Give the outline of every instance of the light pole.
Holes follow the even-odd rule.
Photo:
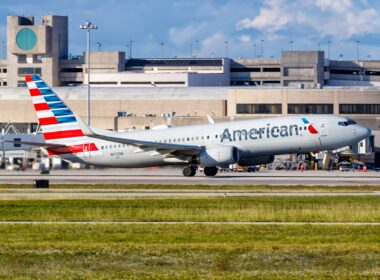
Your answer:
[[[190,58],[194,57],[193,56],[193,44],[190,44]]]
[[[264,41],[265,40],[261,39],[261,59],[263,59],[264,54],[264,50],[263,45]]]
[[[288,43],[290,43],[290,51],[293,51],[293,45],[294,41],[292,40]]]
[[[195,58],[197,58],[198,52],[198,46],[199,40],[196,40],[195,43]]]
[[[90,30],[95,29],[99,28],[98,27],[87,20],[84,24],[80,25],[80,29],[86,30],[87,32],[87,125],[91,126],[90,125]]]
[[[101,46],[102,46],[100,42],[97,42],[96,44],[98,48],[98,52],[102,51],[101,50]]]
[[[356,42],[356,61],[359,61],[359,49],[360,41],[358,40],[354,41]]]
[[[164,43],[162,42],[160,43],[161,49],[161,58],[165,57],[164,56]]]
[[[129,58],[132,59],[132,48],[134,41],[132,40],[130,40],[129,47]]]
[[[331,42],[329,39],[328,44],[328,58],[330,61],[331,49]]]
[[[230,42],[226,41],[224,42],[225,44],[225,57],[228,58],[228,43]]]
[[[125,55],[127,60],[127,57],[129,59],[130,58],[129,55],[129,48],[130,48],[129,44],[126,44],[126,55]]]
[[[253,45],[254,55],[254,59],[256,59],[257,55],[256,46],[255,42]]]

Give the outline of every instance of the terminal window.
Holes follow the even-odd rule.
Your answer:
[[[339,110],[340,114],[380,114],[380,104],[340,104],[339,106]]]
[[[21,67],[23,68],[18,68],[18,75],[33,74],[39,74],[40,76],[41,72],[41,68],[25,67]]]
[[[237,104],[236,110],[237,114],[281,114],[282,112],[282,105],[280,104]]]
[[[288,104],[288,113],[291,114],[333,114],[333,104]]]

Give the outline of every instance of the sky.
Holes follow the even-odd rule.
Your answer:
[[[36,1],[26,0],[0,0],[0,41],[6,41],[6,15],[36,16],[36,22],[40,23],[40,16],[49,14],[69,16],[69,52],[73,55],[82,54],[86,44],[85,32],[78,27],[87,20],[97,25],[99,29],[91,32],[92,49],[96,49],[96,43],[100,42],[104,51],[126,51],[128,43],[133,40],[132,57],[189,57],[190,55],[200,57],[223,57],[227,55],[232,58],[261,56],[261,44],[263,48],[263,56],[279,58],[283,50],[324,50],[327,58],[328,43],[330,40],[330,59],[356,59],[358,46],[360,59],[380,59],[380,1],[376,0],[40,0]]]

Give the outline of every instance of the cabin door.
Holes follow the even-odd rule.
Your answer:
[[[90,147],[90,143],[84,143],[83,146],[83,154],[84,158],[91,158]]]

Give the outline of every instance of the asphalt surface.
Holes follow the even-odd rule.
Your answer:
[[[185,185],[273,185],[305,185],[309,186],[318,185],[336,186],[347,185],[380,185],[380,172],[369,171],[367,172],[315,171],[269,171],[265,170],[253,173],[220,173],[214,177],[206,177],[199,171],[195,177],[183,177],[181,168],[145,168],[143,169],[101,169],[79,170],[52,170],[49,175],[40,175],[39,171],[27,170],[29,171],[0,171],[0,184],[32,184],[34,179],[46,179],[50,180],[50,184],[162,184],[170,185],[174,184]]]
[[[189,192],[179,192],[175,191],[169,192],[161,192],[157,191],[147,192],[78,192],[77,190],[73,190],[73,192],[55,192],[55,191],[26,193],[12,192],[8,192],[0,193],[0,198],[44,198],[57,199],[80,198],[84,199],[87,198],[132,198],[141,197],[139,198],[147,197],[180,197],[184,198],[195,197],[247,197],[280,196],[284,197],[289,196],[295,197],[316,196],[380,196],[380,191],[366,192],[262,192],[258,193],[252,192],[233,192],[227,191]]]

